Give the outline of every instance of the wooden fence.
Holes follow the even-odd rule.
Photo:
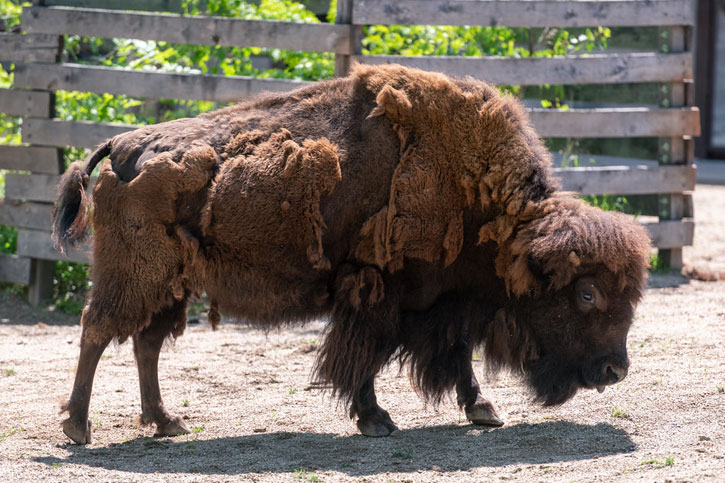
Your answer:
[[[0,202],[0,224],[18,226],[17,255],[0,255],[0,280],[30,285],[30,302],[37,303],[50,295],[54,260],[61,259],[49,240],[49,222],[58,176],[62,171],[61,147],[93,147],[110,136],[135,128],[127,125],[62,120],[54,118],[54,91],[71,90],[128,95],[133,97],[190,99],[230,102],[267,90],[291,90],[305,83],[286,80],[210,75],[136,71],[58,62],[64,35],[129,38],[204,45],[249,46],[336,53],[336,75],[345,75],[353,61],[368,63],[397,63],[459,75],[469,75],[494,83],[507,85],[661,83],[669,87],[669,108],[637,107],[576,109],[528,109],[534,124],[541,136],[569,138],[606,137],[660,137],[667,151],[657,165],[639,166],[624,163],[620,166],[556,169],[565,189],[591,194],[658,195],[659,206],[645,224],[661,254],[674,268],[681,265],[682,246],[692,245],[694,228],[691,194],[695,184],[692,137],[699,135],[699,111],[692,105],[692,71],[691,30],[694,23],[694,0],[541,1],[529,0],[338,0],[337,24],[313,24],[186,16],[148,11],[180,11],[180,0],[37,0],[32,7],[23,8],[22,34],[0,34],[0,60],[15,62],[14,88],[0,91],[0,112],[22,117],[22,146],[0,146],[0,169],[17,170],[30,174],[7,173],[5,196]],[[668,52],[624,52],[549,58],[361,56],[362,27],[369,24],[462,25],[529,27],[659,26]],[[71,261],[88,262],[87,253],[81,251],[70,254]]]

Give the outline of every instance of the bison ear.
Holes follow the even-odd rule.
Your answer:
[[[571,251],[568,256],[568,261],[575,267],[579,267],[581,264],[581,260],[579,256],[575,251]]]
[[[389,85],[385,85],[381,90],[376,97],[377,106],[370,112],[367,119],[384,115],[391,121],[398,124],[403,123],[410,118],[412,111],[412,105],[406,93],[405,92],[394,88]]]

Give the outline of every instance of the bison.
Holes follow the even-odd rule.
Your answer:
[[[83,165],[73,163],[60,182],[53,218],[53,238],[61,251],[82,243],[93,225],[92,288],[82,316],[80,355],[63,431],[77,444],[92,441],[88,413],[92,383],[99,358],[110,341],[132,339],[140,380],[143,424],[155,423],[158,436],[187,433],[183,420],[164,409],[158,383],[157,364],[161,343],[184,332],[188,299],[204,292],[210,301],[209,322],[216,327],[221,314],[265,328],[327,316],[328,321],[314,371],[347,406],[363,435],[386,436],[397,428],[388,413],[376,403],[374,376],[392,360],[409,365],[413,384],[426,399],[437,403],[455,386],[458,403],[473,424],[503,425],[491,402],[482,395],[471,364],[473,350],[480,345],[491,368],[508,368],[523,375],[537,400],[546,405],[560,405],[582,388],[602,389],[624,378],[629,367],[625,340],[646,280],[650,246],[645,230],[625,216],[601,211],[560,190],[551,172],[551,158],[518,102],[482,82],[393,66],[357,66],[349,77],[320,82],[288,93],[269,94],[201,116],[148,126],[115,137],[102,144]],[[107,156],[111,161],[102,166],[90,203],[85,191],[94,168]]]

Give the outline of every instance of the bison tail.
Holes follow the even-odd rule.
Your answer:
[[[86,240],[89,234],[90,204],[86,194],[91,173],[102,159],[109,155],[111,150],[111,145],[110,141],[100,146],[90,157],[84,168],[77,162],[73,162],[62,177],[58,186],[58,198],[55,204],[52,215],[52,239],[57,250],[65,254],[71,248],[75,248]]]

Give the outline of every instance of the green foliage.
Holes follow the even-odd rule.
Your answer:
[[[0,225],[0,253],[8,254],[12,254],[16,253],[17,243],[17,228],[15,227]]]
[[[622,212],[626,211],[629,203],[626,197],[618,195],[587,195],[581,197],[584,201],[605,211],[617,211]]]
[[[651,272],[660,273],[668,272],[671,268],[665,258],[659,255],[659,254],[654,254],[650,256],[650,268]]]
[[[20,131],[20,118],[3,114],[0,114],[0,145],[15,145],[20,144],[21,140]],[[13,84],[13,76],[12,72],[5,70],[0,64],[0,88],[10,88]],[[4,10],[0,10],[0,12],[4,12]]]
[[[122,95],[99,94],[62,90],[56,92],[56,117],[65,120],[78,120],[98,122],[116,122],[132,124],[145,123],[143,119],[139,119],[130,109],[143,105],[141,101]]]
[[[394,55],[417,56],[429,55],[442,56],[500,56],[523,57],[549,57],[588,52],[605,48],[611,33],[609,29],[603,28],[581,30],[579,34],[557,28],[534,29],[499,27],[479,27],[380,25],[372,25],[364,29],[363,53],[370,55]]]
[[[24,2],[16,0],[0,0],[0,19],[2,22],[5,31],[9,31],[20,24],[22,10],[22,6],[26,5],[30,5],[30,2]]]
[[[365,36],[362,42],[364,55],[391,55],[420,56],[424,55],[447,56],[461,55],[470,56],[492,55],[527,56],[528,52],[525,48],[515,46],[515,36],[513,30],[505,27],[464,27],[441,26],[372,25],[364,29]]]
[[[80,314],[83,308],[86,294],[92,285],[88,277],[90,268],[86,265],[70,262],[60,261],[56,262],[54,282],[54,304],[58,309],[68,313],[76,314]]]
[[[334,54],[320,53],[274,49],[262,49],[254,46],[242,47],[208,46],[177,44],[163,42],[121,39],[113,39],[110,44],[103,40],[72,37],[69,41],[69,54],[74,61],[97,63],[110,66],[134,69],[174,72],[200,73],[309,80],[315,80],[331,77],[334,71]],[[319,23],[318,18],[301,4],[288,0],[262,0],[258,6],[238,0],[189,0],[184,3],[185,12],[192,15],[207,15],[255,20],[274,20],[305,23]],[[252,60],[254,56],[270,58],[273,68],[261,70],[254,66]]]

